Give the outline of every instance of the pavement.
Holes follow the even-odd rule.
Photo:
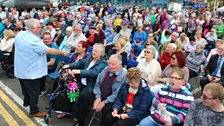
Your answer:
[[[21,89],[19,82],[17,78],[8,78],[5,73],[0,66],[0,126],[49,126],[72,126],[74,122],[72,117],[66,117],[62,119],[58,119],[56,113],[53,113],[50,122],[52,122],[48,125],[45,122],[43,118],[30,118],[29,115],[29,107],[24,108],[23,105],[23,97]],[[48,89],[47,93],[40,97],[39,96],[39,101],[38,105],[40,109],[40,111],[48,112],[48,109],[46,109],[46,105],[47,107],[49,102],[49,97],[48,93],[50,93],[50,86],[49,82],[53,82],[48,79],[47,80],[46,89]],[[93,120],[92,126],[95,126],[99,124],[97,120]],[[87,118],[86,122],[88,123],[92,114],[92,112],[91,111]]]
[[[59,119],[55,116],[58,114],[54,113],[53,112],[49,125],[46,124],[43,118],[31,118],[27,115],[29,115],[29,109],[28,107],[24,108],[22,104],[23,104],[23,97],[22,93],[18,79],[14,78],[8,78],[0,66],[0,126],[72,126],[74,122],[72,117],[68,117],[61,119]],[[49,112],[47,111],[49,110],[45,109],[49,102],[49,95],[46,94],[50,93],[51,85],[50,83],[53,81],[47,79],[46,87],[47,91],[47,93],[39,98],[39,104],[40,111]],[[199,98],[201,93],[199,83],[200,77],[196,77],[189,80],[189,81],[191,85],[192,89],[191,91],[193,94],[195,98]],[[88,124],[93,113],[94,112],[89,112],[91,113],[87,116],[86,123]],[[99,125],[99,121],[95,120],[93,120],[92,126],[96,126]]]

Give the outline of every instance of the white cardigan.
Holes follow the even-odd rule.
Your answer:
[[[162,72],[161,66],[160,65],[158,61],[154,59],[152,61],[148,62],[147,63],[145,58],[144,58],[140,60],[138,66],[136,67],[140,68],[141,72],[142,72],[142,76],[150,85],[154,85],[155,83],[155,79],[161,76]]]
[[[8,52],[12,52],[14,42],[15,42],[14,38],[12,38],[6,41],[6,39],[2,39],[0,45],[0,50],[3,51]]]

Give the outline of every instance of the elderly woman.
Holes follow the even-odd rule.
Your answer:
[[[156,50],[154,46],[151,45],[151,46],[146,47],[144,51],[144,58],[142,58],[139,62],[138,66],[136,67],[140,68],[140,69],[142,73],[142,77],[147,81],[149,85],[154,85],[155,83],[155,78],[157,78],[161,76],[162,70],[160,65],[158,61],[154,58],[157,50]]]
[[[178,37],[176,41],[182,43],[182,49],[184,50],[185,49],[185,45],[190,42],[188,37],[187,37],[185,33],[181,33],[179,39]]]
[[[137,58],[137,61],[140,61],[143,57],[144,59],[144,53],[145,49],[146,48],[151,45],[155,47],[155,49],[157,45],[158,47],[158,45],[154,43],[158,43],[156,41],[152,39],[148,39],[145,44],[145,48],[142,50],[140,54]],[[159,53],[157,49],[156,52],[154,56],[155,59],[158,59],[159,55]]]
[[[190,106],[194,99],[191,92],[184,87],[183,88],[184,79],[183,81],[184,75],[184,74],[180,68],[175,68],[172,72],[169,77],[169,85],[162,87],[160,91],[156,94],[153,100],[153,106],[155,110],[154,114],[153,114],[148,117],[147,117],[140,122],[139,126],[152,126],[163,125],[170,126],[174,125],[183,124],[186,113],[190,107]]]
[[[66,35],[63,40],[59,47],[59,50],[66,50],[66,51],[70,49],[66,46],[66,43],[69,43],[69,41],[72,41],[73,36],[72,38],[73,34],[73,28],[70,26],[69,25],[66,29]]]
[[[98,43],[93,46],[92,56],[91,56],[84,60],[81,60],[77,62],[72,63],[68,65],[64,65],[63,68],[69,68],[69,71],[71,74],[80,75],[81,79],[81,82],[79,82],[78,81],[81,92],[82,95],[82,89],[83,91],[88,90],[90,90],[86,92],[83,93],[87,93],[90,91],[94,91],[93,90],[93,88],[96,81],[97,76],[107,65],[107,63],[105,57],[105,49],[103,45]]]
[[[102,24],[98,24],[96,27],[96,30],[98,34],[99,38],[99,43],[100,43],[104,44],[105,38],[105,34],[103,30],[102,31],[103,25]]]
[[[112,50],[111,55],[114,54],[118,54],[122,56],[122,66],[125,66],[127,63],[127,54],[124,50],[123,47],[125,46],[126,42],[124,39],[118,39],[116,42],[115,46],[115,50]]]
[[[113,112],[108,114],[102,121],[108,126],[113,126],[113,123],[116,122],[118,126],[134,126],[138,124],[148,113],[149,115],[149,108],[151,104],[152,98],[152,94],[151,96],[150,90],[147,83],[142,79],[141,78],[141,72],[138,68],[134,67],[127,70],[126,76],[127,82],[123,84],[120,90],[112,108]]]
[[[187,67],[186,66],[186,57],[184,53],[180,51],[178,51],[174,52],[171,56],[171,61],[169,65],[167,65],[162,74],[162,78],[159,78],[158,81],[163,83],[167,83],[168,82],[168,78],[171,74],[173,70],[173,69],[178,67],[182,69],[184,75],[183,79],[185,83],[187,83],[189,79],[189,71]]]
[[[66,69],[69,68],[68,71],[69,74],[79,75],[79,77],[77,80],[79,87],[80,90],[79,99],[82,99],[83,97],[87,97],[91,95],[93,93],[93,89],[95,85],[97,77],[102,70],[107,66],[107,63],[105,57],[105,50],[104,45],[98,43],[93,46],[92,55],[89,57],[83,60],[79,60],[78,62],[75,62],[68,65],[65,65],[62,67]],[[75,105],[72,108],[73,113],[75,111],[76,113],[76,109],[74,108],[81,108],[79,107],[83,105],[82,104],[77,103],[79,104],[73,104]],[[62,117],[65,115],[61,115]]]
[[[129,56],[131,52],[131,44],[129,38],[130,40],[130,35],[128,33],[124,33],[120,35],[120,39],[124,39],[126,42],[125,46],[123,48],[125,52],[126,52],[128,57],[129,57]]]
[[[134,33],[132,47],[133,49],[137,48],[136,56],[137,54],[137,57],[140,53],[143,47],[145,42],[146,42],[147,36],[147,35],[145,31],[143,31],[143,25],[141,24],[139,25],[138,26],[138,30]]]
[[[2,40],[1,39],[0,47],[0,51],[5,52],[12,52],[14,41],[14,34],[12,30],[5,30],[4,32],[4,36]]]
[[[196,48],[196,50],[195,51],[191,51],[187,57],[186,62],[187,60],[186,64],[187,62],[187,67],[189,70],[189,78],[195,77],[198,76],[199,71],[202,64],[202,63],[206,62],[206,57],[203,51],[204,50],[204,46],[200,43],[197,43]]]

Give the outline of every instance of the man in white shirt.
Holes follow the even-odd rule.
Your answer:
[[[69,49],[76,48],[76,47],[78,43],[78,42],[82,40],[82,41],[86,41],[87,40],[85,36],[82,31],[82,26],[80,24],[76,24],[73,26],[73,30],[74,32],[72,37],[73,41],[68,41],[68,43],[66,43],[66,45]]]

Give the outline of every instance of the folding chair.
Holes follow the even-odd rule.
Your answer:
[[[100,122],[100,118],[99,118],[96,116],[97,112],[95,110],[92,115],[89,123],[88,126],[91,126],[94,120],[96,120]]]

